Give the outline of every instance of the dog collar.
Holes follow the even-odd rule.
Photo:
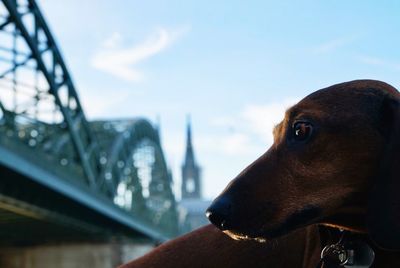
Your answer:
[[[341,236],[338,242],[331,244],[326,245],[321,252],[321,258],[317,268],[321,267],[328,268],[346,267],[347,268],[370,268],[375,258],[375,254],[372,248],[362,239],[358,236],[345,231],[341,231]]]

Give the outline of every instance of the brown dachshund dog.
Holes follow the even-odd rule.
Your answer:
[[[338,264],[319,263],[319,256],[323,247],[340,238],[325,229],[347,229],[349,244],[362,244],[351,249],[353,254],[363,256],[360,264],[347,263],[346,267],[400,267],[400,102],[400,94],[396,89],[385,83],[371,80],[359,80],[332,86],[312,93],[287,111],[285,119],[274,128],[274,143],[268,151],[238,175],[212,204],[207,211],[208,218],[216,227],[235,240],[228,240],[210,226],[198,230],[159,247],[151,253],[124,267],[311,267],[319,265],[326,267],[345,267]],[[375,259],[372,264],[364,264],[366,251],[374,251]],[[357,242],[352,243],[353,236]]]

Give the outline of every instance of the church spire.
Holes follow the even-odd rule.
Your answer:
[[[184,162],[182,166],[182,198],[201,198],[201,191],[200,172],[200,168],[195,161],[194,152],[192,141],[192,134],[190,116],[187,116],[186,135],[186,149]]]
[[[190,164],[195,162],[194,157],[193,147],[192,142],[191,123],[190,119],[190,115],[187,116],[186,129],[187,127],[186,136],[186,148],[185,161],[185,165],[186,163]]]
[[[191,122],[190,115],[187,115],[187,119],[185,120],[187,120],[186,124],[187,128],[187,143],[191,145]]]

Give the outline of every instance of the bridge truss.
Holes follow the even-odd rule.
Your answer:
[[[84,206],[149,236],[162,240],[177,234],[177,215],[175,199],[172,190],[172,179],[167,167],[161,147],[158,132],[148,121],[141,119],[88,122],[86,118],[70,75],[55,41],[37,5],[34,0],[1,0],[0,5],[0,164]],[[27,197],[10,193],[18,191],[29,192],[30,199],[25,201],[31,204],[35,194],[25,189],[18,189],[13,183],[0,180],[0,204],[2,196],[11,197],[19,201]],[[43,201],[33,205],[63,211],[63,207],[55,208]]]

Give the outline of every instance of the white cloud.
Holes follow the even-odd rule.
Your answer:
[[[116,49],[121,46],[122,40],[122,35],[118,32],[114,32],[110,37],[105,40],[104,41],[102,44],[103,47],[107,49]]]
[[[287,99],[280,102],[271,103],[264,105],[253,104],[251,105],[247,105],[242,112],[241,116],[248,126],[249,128],[249,132],[256,135],[268,144],[272,144],[273,140],[273,136],[272,132],[275,125],[279,123],[284,117],[285,110],[299,101],[298,99]]]
[[[358,59],[361,63],[364,63],[370,65],[378,66],[380,67],[392,69],[398,71],[400,70],[400,64],[392,61],[387,60],[382,58],[369,56],[359,56]]]
[[[106,118],[121,117],[119,109],[116,109],[120,104],[131,97],[133,93],[131,89],[120,89],[112,91],[112,94],[106,91],[102,91],[103,93],[99,95],[98,90],[92,90],[88,87],[82,86],[87,90],[80,90],[80,99],[85,112],[85,115],[89,118]]]
[[[222,147],[226,153],[231,155],[244,154],[251,152],[251,142],[248,135],[246,135],[243,133],[233,133],[221,141]]]
[[[243,132],[234,132],[236,133],[231,133],[219,135],[215,135],[199,136],[196,143],[198,146],[200,151],[204,151],[208,153],[221,155],[226,155],[230,156],[237,155],[248,155],[254,153],[254,145],[251,140],[249,135]]]
[[[204,133],[198,133],[194,139],[196,152],[199,156],[199,162],[205,167],[204,174],[204,184],[205,192],[208,197],[215,197],[225,186],[234,177],[244,168],[266,151],[273,141],[272,128],[283,119],[285,111],[299,100],[297,97],[280,101],[263,104],[254,103],[245,105],[240,108],[236,114],[226,115],[222,115],[218,117],[214,117],[210,120],[212,131]]]
[[[126,81],[135,82],[143,79],[144,75],[141,71],[137,69],[136,65],[141,62],[159,53],[164,50],[176,41],[176,40],[189,31],[188,27],[175,30],[170,30],[163,28],[158,29],[155,34],[153,34],[147,38],[142,43],[127,47],[122,47],[122,37],[120,33],[116,32],[103,42],[101,49],[96,53],[91,60],[91,65],[97,69],[108,73]]]
[[[211,119],[211,124],[215,126],[219,126],[226,127],[226,126],[235,127],[233,126],[237,123],[235,118],[231,116],[220,116]]]
[[[211,122],[212,125],[228,129],[228,133],[219,137],[215,137],[202,141],[205,148],[214,148],[214,150],[221,150],[225,153],[230,154],[241,154],[246,153],[253,154],[256,149],[259,145],[260,141],[264,144],[271,145],[273,141],[273,136],[272,132],[275,125],[283,119],[286,109],[295,104],[299,100],[296,98],[288,99],[279,102],[274,102],[262,105],[263,104],[253,104],[245,105],[238,114],[230,116],[223,116],[214,118]],[[211,139],[215,142],[210,142]]]
[[[322,54],[331,52],[336,50],[342,47],[352,43],[358,39],[360,37],[356,36],[352,36],[354,37],[345,37],[333,39],[319,45],[315,48],[314,47],[314,52],[317,54]]]

